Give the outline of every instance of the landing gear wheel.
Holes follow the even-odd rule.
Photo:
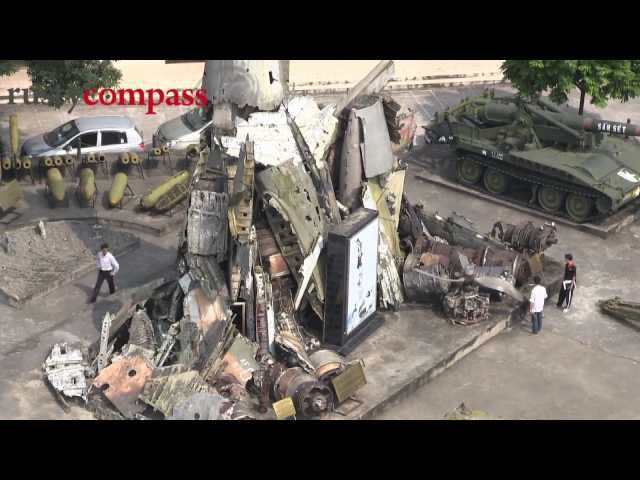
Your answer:
[[[572,193],[566,196],[565,207],[567,213],[571,219],[577,222],[585,221],[591,213],[594,203],[592,199],[588,197],[577,195]]]
[[[503,194],[507,190],[508,184],[508,180],[507,176],[500,172],[492,168],[487,168],[484,173],[483,178],[483,183],[486,189],[490,192],[496,195]]]
[[[478,183],[482,177],[483,169],[481,164],[469,158],[459,158],[457,162],[457,174],[458,178],[462,183],[470,185],[474,185]]]
[[[538,201],[541,207],[545,210],[549,212],[555,212],[561,209],[563,202],[563,193],[555,189],[547,187],[541,187],[538,191]]]
[[[610,198],[605,196],[599,196],[596,200],[595,206],[599,214],[604,215],[605,215],[610,212],[612,206],[612,202]]]

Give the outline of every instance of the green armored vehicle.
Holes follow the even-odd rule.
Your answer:
[[[456,153],[456,169],[458,181],[464,184],[483,189],[495,196],[508,196],[511,190],[526,188],[530,191],[529,206],[557,215],[566,216],[576,222],[595,220],[611,214],[640,195],[640,145],[630,137],[640,136],[640,128],[632,124],[615,122],[564,112],[544,98],[526,99],[519,96],[494,97],[492,91],[481,96],[470,98],[436,116],[431,124],[425,127],[425,138],[429,141],[449,143]]]

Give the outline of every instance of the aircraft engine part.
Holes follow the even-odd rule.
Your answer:
[[[450,321],[455,324],[466,325],[473,325],[489,319],[489,310],[490,300],[488,295],[479,294],[479,287],[475,285],[466,284],[462,286],[451,290],[444,296],[442,304],[444,312]]]
[[[410,301],[425,302],[439,301],[442,297],[449,289],[450,282],[445,281],[449,277],[449,273],[447,269],[448,261],[447,257],[427,252],[421,255],[414,253],[407,255],[403,270],[403,282],[406,296]],[[430,275],[424,275],[414,270],[418,269]]]
[[[318,417],[323,413],[330,411],[334,406],[333,396],[331,389],[299,367],[286,369],[277,379],[274,386],[275,395],[278,400],[289,397],[293,400],[297,413],[303,418],[311,418]]]
[[[515,225],[502,222],[496,222],[493,227],[491,233],[491,237],[496,237],[501,241],[513,248],[520,251],[529,251],[533,253],[540,253],[558,242],[557,232],[557,228],[553,222],[546,222],[537,228],[532,222],[525,222]]]
[[[330,385],[331,380],[344,371],[346,367],[345,359],[332,350],[322,349],[312,353],[309,357],[315,369],[315,377],[326,385]]]

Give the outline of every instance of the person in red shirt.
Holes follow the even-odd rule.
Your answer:
[[[568,312],[572,302],[573,292],[576,286],[576,266],[573,260],[572,254],[566,254],[565,257],[566,262],[565,267],[564,277],[559,294],[557,305],[558,308],[563,308],[565,313]]]

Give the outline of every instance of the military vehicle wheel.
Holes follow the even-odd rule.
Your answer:
[[[567,197],[565,203],[565,208],[567,213],[574,221],[581,222],[588,218],[591,213],[594,201],[591,198],[571,193]]]
[[[508,184],[508,180],[507,176],[500,172],[492,168],[487,168],[484,173],[483,178],[483,183],[486,189],[490,192],[497,195],[504,193],[506,191]]]
[[[482,177],[483,171],[481,164],[469,158],[459,158],[457,164],[457,171],[458,179],[463,183],[471,185],[474,185],[478,183]]]
[[[541,207],[545,210],[549,212],[556,212],[562,208],[563,200],[563,193],[555,189],[547,187],[541,187],[538,191],[538,201]]]
[[[596,200],[596,208],[598,212],[599,213],[603,215],[604,215],[610,212],[612,206],[612,202],[610,198],[605,196],[599,196]]]

